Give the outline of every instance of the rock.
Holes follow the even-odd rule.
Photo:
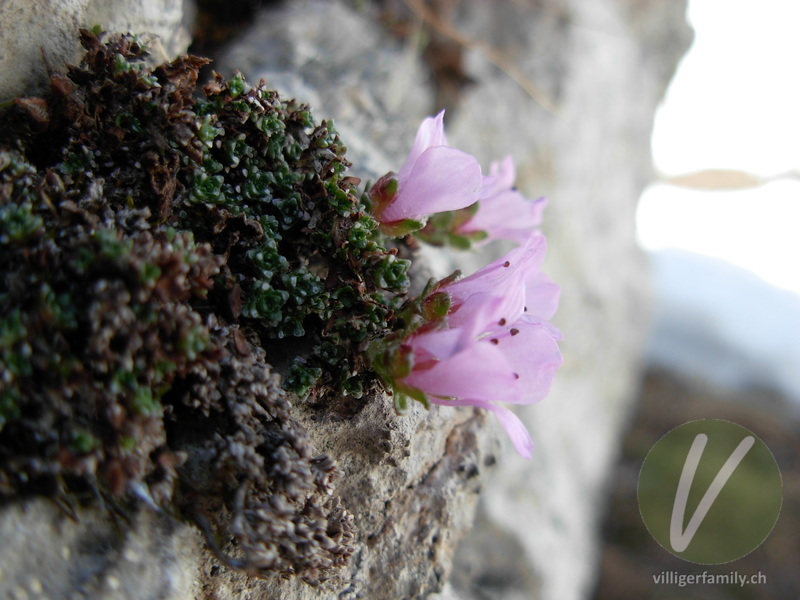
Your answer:
[[[459,549],[454,584],[463,598],[530,598],[569,600],[587,597],[596,574],[598,514],[618,449],[621,427],[629,417],[639,379],[648,308],[648,271],[634,238],[634,213],[640,192],[650,177],[650,134],[655,110],[680,56],[687,49],[691,34],[684,17],[685,3],[586,1],[564,5],[548,2],[527,8],[515,3],[464,3],[454,25],[468,36],[497,48],[555,103],[555,113],[548,112],[481,52],[474,49],[467,54],[469,75],[480,82],[469,90],[450,123],[450,139],[485,162],[512,154],[519,170],[518,184],[527,194],[549,196],[544,225],[549,250],[544,269],[562,288],[560,308],[554,320],[564,333],[564,365],[549,396],[542,403],[519,410],[537,445],[530,463],[504,457],[482,499],[476,528]],[[507,556],[510,550],[515,560],[485,560],[486,556]]]
[[[432,110],[433,92],[426,84],[427,74],[413,48],[389,37],[372,12],[350,8],[345,2],[302,1],[288,3],[273,10],[263,11],[249,31],[240,37],[212,66],[228,77],[237,69],[249,79],[257,80],[263,77],[269,86],[309,104],[317,118],[333,118],[337,128],[348,145],[348,155],[359,175],[374,178],[399,167],[412,142],[416,125]]]
[[[245,589],[253,599],[273,599],[314,600],[333,597],[335,590],[340,598],[401,599],[424,598],[441,587],[449,572],[454,551],[463,534],[470,528],[478,496],[497,458],[500,448],[493,429],[487,426],[487,415],[474,410],[454,411],[434,406],[429,413],[415,405],[404,418],[395,416],[389,397],[375,397],[368,400],[358,414],[345,417],[319,416],[306,412],[305,424],[321,450],[338,460],[342,476],[335,493],[354,516],[358,532],[355,553],[339,587],[332,590],[317,590],[296,580],[258,581],[219,567],[211,555],[206,553],[201,563],[200,577],[203,593],[199,598],[234,599]]]
[[[564,5],[548,2],[526,7],[513,2],[465,3],[455,16],[455,26],[467,36],[496,48],[556,105],[550,113],[476,48],[467,53],[468,73],[478,83],[469,89],[449,125],[450,139],[486,162],[512,153],[518,168],[518,185],[525,193],[550,197],[544,224],[549,249],[543,270],[562,286],[561,304],[554,320],[564,334],[564,363],[550,396],[538,405],[519,409],[537,445],[530,463],[504,456],[480,504],[476,528],[459,549],[453,581],[462,598],[525,598],[569,600],[587,597],[596,573],[598,511],[618,449],[622,425],[628,420],[639,378],[648,307],[648,271],[634,238],[634,212],[638,198],[651,173],[649,143],[654,113],[680,56],[687,49],[691,34],[684,17],[685,3],[646,1],[632,3],[588,0]]]
[[[358,530],[357,550],[341,579],[328,588],[316,589],[297,580],[259,580],[223,567],[205,545],[201,532],[193,525],[143,507],[115,523],[94,509],[79,510],[74,521],[48,501],[38,500],[4,507],[0,513],[0,559],[0,598],[102,598],[110,600],[223,600],[241,598],[245,589],[251,600],[281,598],[320,600],[338,592],[340,598],[423,598],[442,585],[458,541],[471,524],[477,498],[500,449],[486,415],[476,410],[454,411],[434,406],[430,413],[416,405],[405,418],[394,414],[390,397],[370,398],[356,415],[325,416],[318,411],[299,411],[319,450],[337,458],[343,475],[335,493],[354,515]]]
[[[155,580],[174,583],[154,593],[144,586],[128,598],[233,598],[307,600],[330,597],[384,599],[482,598],[570,600],[586,596],[592,584],[597,556],[598,509],[637,381],[647,312],[647,271],[633,237],[634,205],[650,171],[649,136],[655,108],[689,36],[680,2],[580,0],[567,7],[554,3],[524,4],[510,1],[462,3],[452,16],[454,26],[476,41],[464,49],[466,73],[473,82],[445,118],[451,142],[487,162],[512,152],[518,168],[518,184],[529,197],[545,193],[552,199],[545,218],[550,248],[546,270],[563,288],[561,308],[556,320],[565,334],[565,363],[550,396],[539,405],[519,410],[538,445],[530,462],[501,449],[498,425],[489,416],[474,410],[436,407],[428,413],[416,405],[405,418],[395,416],[389,398],[377,397],[324,412],[296,403],[297,414],[319,450],[336,460],[343,474],[334,493],[354,516],[359,534],[350,566],[329,590],[318,590],[294,580],[259,581],[226,569],[204,548],[195,527],[139,512],[131,528],[123,526],[108,547],[127,547],[128,540],[155,536],[161,548],[150,556]],[[370,4],[300,0],[267,8],[215,66],[226,74],[238,67],[252,80],[262,76],[281,92],[310,102],[317,118],[334,117],[359,175],[370,179],[400,166],[422,116],[435,112],[434,91],[413,43],[389,37]],[[511,77],[487,60],[486,44],[499,49],[504,57],[555,101],[556,114],[544,110]],[[69,524],[50,510],[3,552],[22,553],[25,543],[43,545]],[[425,250],[432,272],[444,276],[457,264],[469,271],[488,261],[488,255],[472,257]],[[84,560],[76,558],[48,596],[58,599],[100,590],[68,577]],[[26,577],[48,571],[47,561],[28,571],[5,573],[0,592],[26,591]],[[85,547],[98,548],[93,533],[103,529],[94,512],[80,514]],[[472,526],[479,491],[483,497],[475,529],[459,544]],[[0,520],[6,525],[17,514],[12,506]],[[452,585],[447,585],[457,547]],[[121,567],[110,559],[109,574]]]
[[[565,334],[565,362],[551,394],[542,404],[519,409],[538,446],[529,463],[509,453],[499,461],[498,471],[483,495],[476,527],[459,549],[452,591],[460,597],[571,599],[584,597],[592,585],[597,557],[598,506],[617,452],[620,432],[630,413],[639,376],[648,310],[647,264],[634,239],[634,213],[639,194],[651,176],[649,141],[656,106],[692,35],[684,19],[685,3],[584,1],[565,7],[555,3],[526,7],[514,2],[462,3],[448,16],[465,44],[464,69],[470,82],[444,120],[452,144],[479,157],[483,165],[512,153],[518,169],[518,185],[526,194],[550,196],[544,227],[550,247],[544,270],[563,287],[561,306],[555,320]],[[434,114],[433,90],[406,48],[378,33],[378,25],[342,3],[301,2],[266,14],[221,62],[222,69],[241,68],[251,77],[263,76],[278,87],[313,101],[318,115],[331,116],[351,133],[363,132],[395,162],[363,161],[377,174],[399,168],[421,114]],[[457,266],[469,272],[489,258],[427,252],[443,274]],[[515,78],[520,72],[527,88],[534,86],[554,104],[538,102]]]
[[[178,523],[175,519],[147,511],[138,512],[131,523],[116,522],[92,512],[82,512],[76,521],[68,517],[46,500],[35,500],[24,504],[4,507],[0,519],[0,537],[3,541],[0,577],[0,598],[19,599],[88,599],[125,600],[136,598],[155,600],[174,600],[193,598],[198,589],[195,576],[201,545],[201,534],[194,528]]]
[[[0,101],[18,95],[36,94],[46,88],[48,80],[48,70],[60,71],[66,64],[74,64],[82,54],[77,40],[77,28],[99,24],[107,31],[114,31],[155,34],[159,38],[152,48],[155,61],[162,62],[186,51],[190,42],[189,24],[192,12],[189,0],[60,0],[56,1],[38,0],[10,0],[0,5],[0,22],[4,24],[0,34]]]

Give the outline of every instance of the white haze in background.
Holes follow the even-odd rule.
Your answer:
[[[695,43],[682,62],[656,120],[653,148],[655,161],[659,169],[667,173],[680,173],[709,168],[740,169],[762,175],[769,175],[800,169],[800,3],[795,0],[689,0],[688,18],[695,29]]]
[[[800,182],[782,179],[751,190],[715,192],[688,190],[662,184],[650,186],[642,196],[637,213],[637,233],[641,243],[648,250],[677,248],[724,260],[754,273],[771,284],[800,294]]]
[[[732,387],[763,386],[776,388],[800,402],[800,180],[780,177],[773,182],[751,190],[699,192],[656,183],[643,193],[637,216],[637,231],[641,245],[652,253],[656,307],[650,353],[651,361]],[[695,43],[679,68],[656,119],[652,143],[657,171],[672,175],[708,169],[733,169],[769,178],[800,170],[800,2],[783,0],[690,0],[688,16],[696,32]]]

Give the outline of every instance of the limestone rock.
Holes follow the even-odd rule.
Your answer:
[[[187,49],[190,42],[189,20],[192,13],[190,0],[8,0],[0,5],[0,101],[14,96],[35,94],[47,87],[48,69],[59,70],[66,64],[75,64],[82,54],[77,39],[77,28],[99,24],[107,31],[155,34],[158,38],[152,49],[155,59],[159,61],[170,60]]]
[[[458,542],[470,526],[479,493],[501,450],[484,413],[470,410],[454,411],[436,407],[429,413],[417,405],[404,417],[395,416],[390,398],[376,397],[364,402],[357,414],[324,414],[319,411],[299,410],[298,415],[313,434],[318,450],[336,458],[343,475],[335,493],[354,516],[358,530],[357,551],[339,582],[319,590],[296,580],[258,580],[225,568],[207,548],[199,529],[174,517],[155,513],[145,507],[115,522],[95,510],[80,510],[75,521],[48,501],[38,500],[3,507],[0,513],[0,559],[0,598],[144,600],[230,600],[246,597],[256,600],[282,598],[298,600],[373,598],[423,598],[442,586]]]
[[[451,139],[485,162],[512,154],[518,167],[518,184],[524,192],[550,197],[544,223],[549,252],[543,269],[562,286],[561,304],[554,321],[564,334],[564,363],[550,396],[539,404],[518,410],[538,446],[530,463],[504,458],[481,503],[476,529],[459,550],[454,584],[463,598],[578,600],[590,592],[597,561],[597,525],[608,478],[618,451],[621,428],[629,416],[640,377],[641,354],[648,314],[648,271],[634,238],[634,215],[638,196],[651,175],[649,143],[654,113],[680,56],[687,49],[691,34],[684,17],[685,3],[652,1],[628,2],[586,0],[565,6],[551,1],[524,7],[512,2],[464,3],[454,22],[465,35],[496,48],[555,104],[550,113],[477,49],[468,54],[469,75],[479,83],[469,90],[450,124]]]
[[[2,541],[2,564],[0,568],[0,597],[11,599],[84,599],[127,600],[137,598],[155,600],[180,600],[193,598],[197,588],[195,573],[202,542],[199,531],[165,516],[146,511],[139,512],[130,524],[122,520],[116,523],[105,516],[100,518],[92,511],[82,512],[77,520],[71,519],[46,500],[34,500],[27,503],[4,507],[0,516],[0,537]]]
[[[538,446],[532,461],[525,462],[510,454],[503,457],[496,476],[484,492],[477,527],[459,551],[454,585],[459,598],[475,597],[569,599],[585,597],[592,584],[597,556],[598,509],[617,450],[621,427],[629,415],[640,372],[640,359],[648,310],[647,268],[634,239],[634,206],[651,173],[649,141],[655,109],[692,35],[684,18],[685,3],[597,1],[588,0],[571,3],[462,2],[445,15],[450,31],[457,31],[469,84],[445,119],[450,143],[477,156],[484,165],[512,153],[518,169],[518,186],[530,196],[544,194],[552,199],[544,217],[550,252],[544,268],[562,287],[562,305],[555,320],[565,333],[565,362],[550,396],[542,404],[519,409]],[[378,174],[399,167],[421,115],[438,111],[431,101],[435,92],[421,70],[412,39],[404,46],[386,35],[368,11],[351,9],[347,4],[306,1],[268,12],[221,62],[222,69],[241,68],[314,103],[318,115],[331,116],[350,131],[358,129],[396,162],[355,161]],[[457,265],[468,272],[489,259],[429,252],[443,273]]]
[[[482,412],[436,407],[429,413],[416,405],[405,418],[393,414],[390,398],[376,397],[331,411],[316,411],[298,402],[297,415],[321,451],[335,459],[343,473],[335,493],[355,518],[360,533],[351,565],[335,590],[316,590],[296,581],[260,581],[226,570],[202,546],[200,533],[192,526],[143,512],[101,543],[96,535],[104,527],[91,512],[80,515],[80,544],[91,556],[70,551],[69,565],[59,571],[46,560],[28,562],[0,578],[0,595],[36,593],[29,578],[36,577],[42,590],[52,569],[48,598],[63,598],[107,592],[108,576],[93,583],[69,578],[99,553],[109,574],[124,588],[118,572],[131,539],[159,547],[149,555],[154,581],[170,582],[154,591],[144,585],[125,598],[218,599],[234,598],[304,600],[327,598],[416,599],[439,597],[568,600],[587,596],[597,559],[598,511],[637,380],[647,309],[647,272],[633,239],[633,215],[638,194],[649,176],[649,136],[655,108],[688,38],[681,2],[600,0],[524,3],[509,1],[462,3],[450,17],[454,27],[476,42],[465,45],[465,69],[472,82],[446,120],[450,141],[484,162],[514,154],[519,186],[529,196],[546,193],[552,200],[545,216],[550,250],[545,270],[564,289],[557,323],[565,333],[565,362],[551,396],[540,404],[519,410],[538,445],[529,463],[500,447],[497,424]],[[435,112],[434,93],[415,44],[388,36],[370,4],[298,0],[268,7],[216,66],[225,73],[236,67],[252,80],[262,76],[281,92],[310,102],[317,118],[334,117],[360,176],[373,178],[401,165],[421,117]],[[50,539],[60,540],[71,524],[50,505],[39,514],[24,536],[2,535],[4,552],[23,553],[27,545],[43,548]],[[488,60],[487,45],[499,50],[522,74],[554,100],[556,113],[544,110],[512,77]],[[489,260],[425,250],[432,271],[441,276],[458,264],[468,271]],[[452,585],[445,586],[459,541],[471,527],[479,491],[483,498],[476,527],[459,548]],[[9,529],[21,509],[7,506],[0,522]]]
[[[488,474],[496,463],[500,447],[485,414],[474,410],[454,411],[435,406],[429,413],[417,405],[404,417],[395,416],[389,397],[370,398],[356,415],[336,416],[300,411],[320,450],[336,459],[343,474],[335,493],[354,516],[358,532],[355,553],[338,589],[316,590],[296,580],[258,581],[219,567],[209,553],[204,555],[199,573],[204,599],[234,599],[245,589],[253,599],[319,600],[335,597],[343,598],[400,599],[424,598],[441,587],[449,572],[456,545],[471,525],[476,503]]]
[[[350,8],[347,2],[305,1],[289,2],[261,13],[254,24],[212,66],[228,77],[237,69],[249,79],[257,80],[263,77],[269,86],[310,105],[317,118],[333,118],[342,138],[348,145],[348,157],[362,176],[375,177],[399,168],[413,138],[416,126],[432,109],[433,93],[427,84],[427,74],[415,49],[389,37],[371,10]]]

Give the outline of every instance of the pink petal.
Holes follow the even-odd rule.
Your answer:
[[[476,339],[486,333],[496,330],[499,322],[515,309],[517,301],[510,295],[504,296],[496,294],[496,290],[490,289],[484,292],[472,294],[460,305],[456,311],[448,315],[448,326],[468,332],[472,339]]]
[[[442,288],[451,295],[454,310],[449,319],[451,326],[458,326],[475,317],[466,302],[471,295],[488,293],[503,299],[503,303],[497,307],[496,314],[498,322],[503,319],[508,323],[514,322],[524,311],[525,304],[526,282],[537,274],[546,252],[546,242],[544,237],[538,234],[529,236],[524,245],[514,250],[470,276]]]
[[[508,435],[516,451],[524,458],[529,459],[531,458],[534,446],[533,441],[527,429],[520,419],[515,414],[505,407],[494,405],[489,405],[484,407],[495,414]]]
[[[446,146],[446,141],[443,123],[444,109],[435,117],[429,117],[425,118],[419,127],[414,142],[407,158],[398,175],[398,180],[403,180],[407,178],[415,163],[422,153],[429,148],[436,146]]]
[[[484,291],[487,284],[491,284],[521,277],[525,280],[537,272],[543,261],[546,250],[546,241],[543,235],[538,234],[528,235],[524,245],[515,249],[469,276],[449,285],[447,289],[452,295],[460,297],[471,294],[475,290]]]
[[[490,170],[489,175],[483,177],[481,200],[491,197],[513,188],[516,175],[512,157],[510,155],[505,157],[502,161],[494,161],[490,166]]]
[[[478,201],[478,209],[471,219],[458,228],[459,233],[469,234],[473,232],[484,231],[489,237],[480,242],[485,243],[495,239],[505,239],[522,244],[541,223],[542,215],[546,202],[544,198],[534,201],[530,201],[515,190],[508,190],[490,198]]]
[[[456,400],[446,400],[431,399],[435,403],[450,406],[473,406],[491,411],[495,414],[509,437],[515,449],[523,458],[530,459],[534,446],[533,441],[527,429],[520,419],[510,410],[487,401],[462,399]]]
[[[491,163],[490,174],[482,178],[482,188],[477,211],[470,220],[460,226],[458,232],[464,234],[484,231],[488,236],[479,242],[479,246],[495,239],[507,239],[521,244],[540,223],[546,202],[544,198],[531,202],[514,188],[515,170],[512,158],[508,156],[501,161]]]
[[[415,363],[421,363],[430,360],[444,360],[450,357],[458,351],[463,345],[464,330],[459,328],[451,328],[415,334],[403,343],[413,349],[414,355]]]
[[[521,393],[518,379],[510,367],[507,359],[494,344],[483,342],[474,342],[458,353],[437,363],[429,369],[419,370],[415,369],[402,381],[406,384],[415,387],[431,395],[443,398],[476,398],[480,400],[498,400],[506,402],[519,402]]]
[[[565,339],[563,335],[560,330],[551,323],[546,321],[544,321],[538,324],[542,327],[543,331],[555,341],[557,342]]]
[[[556,371],[561,366],[563,359],[556,340],[552,337],[548,328],[539,323],[531,322],[523,318],[515,322],[503,335],[493,335],[494,339],[498,339],[498,347],[505,356],[507,363],[519,377],[522,393],[519,402],[526,404],[538,402],[548,394],[552,385]]]
[[[414,349],[415,359],[420,362],[431,359],[444,360],[463,350],[469,345],[473,344],[479,336],[489,330],[488,326],[496,324],[498,307],[502,305],[503,299],[487,294],[477,294],[470,297],[467,302],[472,318],[459,326],[414,335],[405,343]]]
[[[398,176],[398,189],[397,196],[382,213],[381,218],[382,222],[392,222],[404,219],[419,219],[434,213],[455,210],[471,205],[476,201],[481,188],[481,179],[480,166],[475,158],[459,150],[445,146],[435,146],[424,151],[413,164],[406,174],[402,173]]]
[[[551,281],[548,276],[540,272],[533,276],[527,281],[525,294],[526,318],[533,320],[545,321],[551,319],[554,315],[558,306],[560,295],[560,287]]]

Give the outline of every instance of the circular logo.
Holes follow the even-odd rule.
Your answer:
[[[638,498],[641,516],[650,533],[666,550],[685,560],[702,564],[720,564],[738,559],[757,548],[768,536],[779,516],[782,500],[782,478],[773,454],[761,440],[746,428],[724,420],[700,420],[684,424],[665,434],[650,450],[641,467],[638,484]]]

